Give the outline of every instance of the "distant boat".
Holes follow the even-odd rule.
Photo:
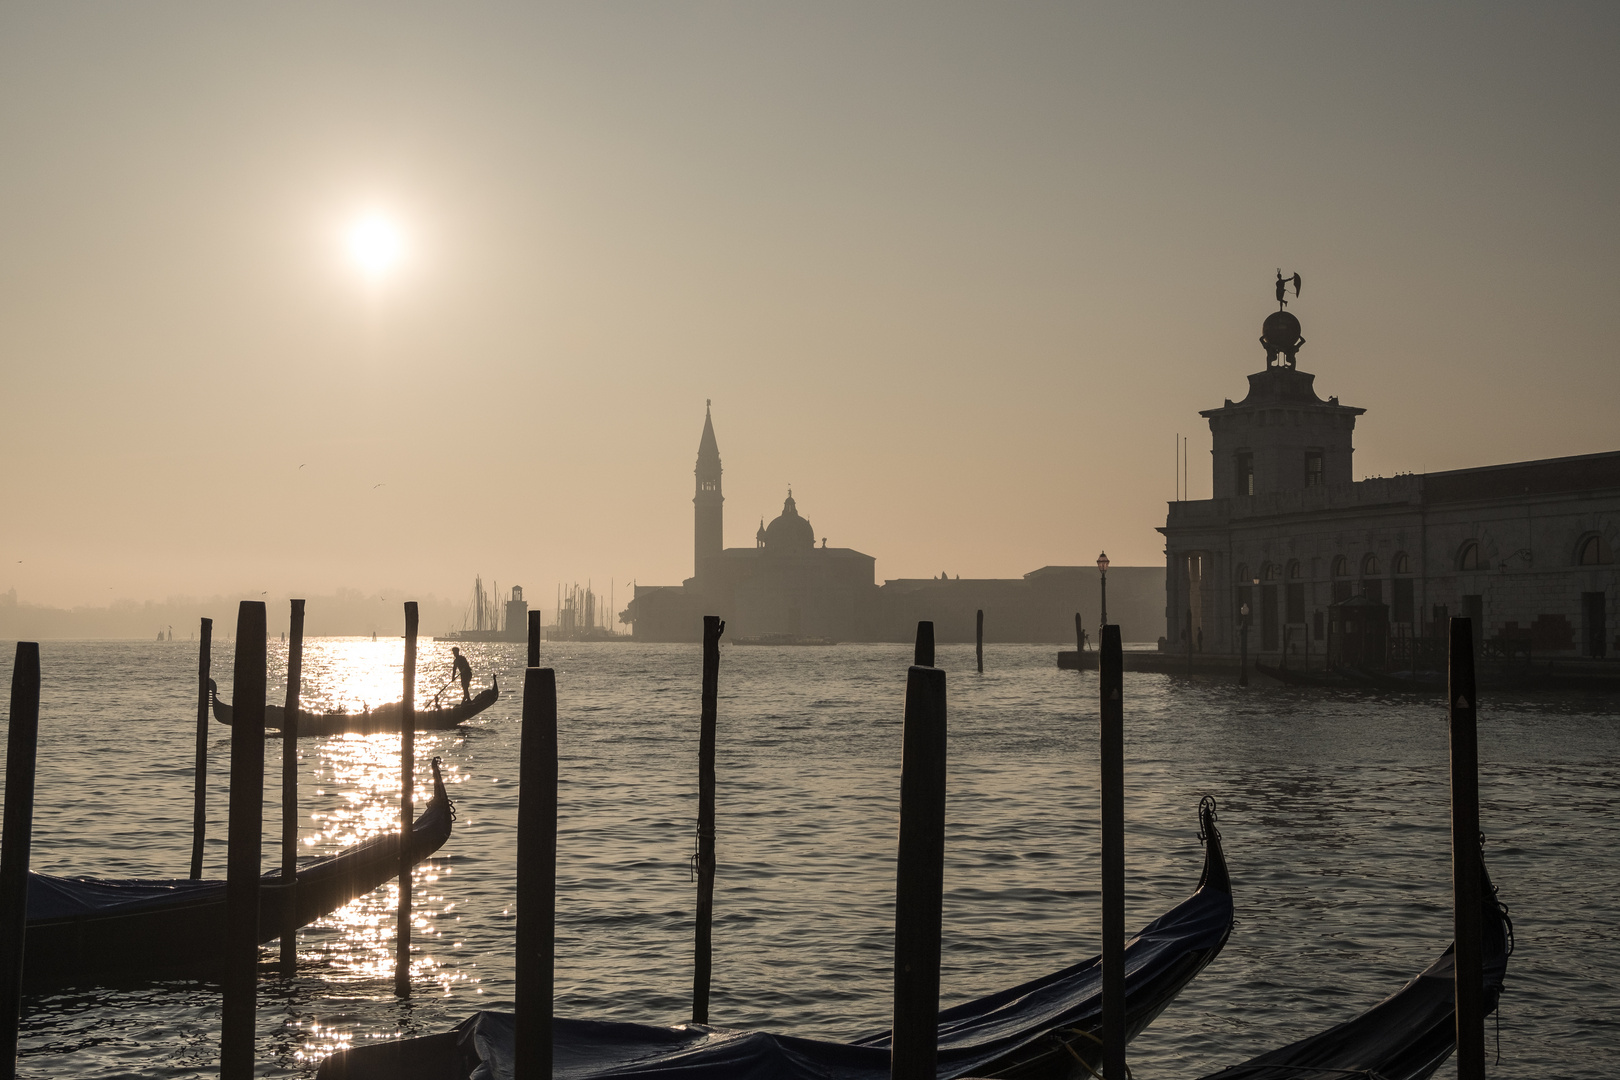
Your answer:
[[[206,974],[218,969],[225,951],[226,881],[216,880],[63,877],[29,873],[23,983],[31,988],[115,979],[123,980]],[[392,832],[360,842],[332,856],[310,861],[296,872],[294,898],[296,925],[306,926],[399,875],[400,835]],[[435,758],[432,762],[435,793],[412,827],[410,849],[413,866],[431,857],[450,837],[454,813]],[[278,870],[262,876],[258,940],[262,945],[278,937],[284,924],[286,897]]]
[[[359,712],[331,712],[320,714],[299,710],[299,738],[349,733],[360,734],[395,733],[399,731],[402,702],[397,701]],[[422,731],[451,729],[489,708],[499,697],[498,676],[494,676],[491,686],[469,700],[445,708],[436,695],[432,707],[417,706],[414,712],[414,730]],[[266,705],[266,737],[280,737],[285,717],[284,706]],[[234,714],[233,706],[219,699],[214,679],[209,684],[215,717],[221,724],[230,725]]]
[[[889,1080],[891,1061],[889,1030],[845,1043],[699,1025],[663,1026],[557,1018],[552,1033],[559,1074],[577,1079],[669,1080],[674,1077],[747,1078]],[[1023,1080],[1057,1080],[1096,1074],[1100,1067],[1101,959],[1093,957],[1043,977],[939,1012],[937,1078],[1012,1076]],[[1206,841],[1205,867],[1197,892],[1141,930],[1125,947],[1126,1036],[1137,1036],[1222,949],[1234,925],[1231,883],[1214,821],[1213,799],[1200,805],[1201,835]],[[478,1012],[452,1031],[389,1043],[374,1043],[338,1052],[322,1062],[316,1080],[467,1080],[471,1077],[509,1077],[515,1038],[515,1019],[511,1013]]]

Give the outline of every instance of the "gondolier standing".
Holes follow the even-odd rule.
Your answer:
[[[452,652],[454,657],[452,679],[459,678],[463,689],[464,702],[471,701],[470,684],[472,674],[469,661],[462,654],[458,647],[453,647]]]

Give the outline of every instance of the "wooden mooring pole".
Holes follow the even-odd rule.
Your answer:
[[[709,1002],[712,974],[712,928],[714,882],[716,866],[716,760],[719,645],[725,623],[717,616],[704,616],[699,757],[699,802],[696,864],[698,881],[695,935],[693,997],[693,1023],[709,1024]]]
[[[193,843],[189,878],[196,881],[202,877],[203,857],[206,828],[206,790],[208,747],[208,728],[210,701],[211,635],[212,619],[202,618],[200,631],[197,721],[195,743]]]
[[[296,906],[296,883],[298,840],[298,747],[305,604],[304,599],[291,599],[290,604],[290,636],[286,674],[287,681],[283,723],[282,800],[283,804],[281,878],[283,913],[280,943],[280,972],[286,978],[295,974],[298,921]]]
[[[517,897],[514,1077],[518,1080],[550,1080],[553,1073],[553,1040],[555,948],[555,900],[558,793],[557,697],[554,669],[531,666],[525,672],[521,727],[517,848]]]
[[[400,770],[401,774],[401,830],[400,834],[394,987],[396,996],[407,999],[411,996],[410,959],[412,905],[412,851],[414,776],[414,712],[418,627],[418,604],[413,601],[404,603],[405,625],[405,645],[401,718]]]
[[[908,670],[904,715],[896,901],[893,1023],[891,1043],[891,1080],[935,1080],[939,1002],[946,788],[946,678],[943,670],[916,664]]]
[[[264,730],[266,695],[266,605],[259,601],[241,601],[236,629],[232,705],[226,904],[226,937],[222,981],[223,996],[220,1080],[252,1080],[254,1063],[265,741]]]
[[[984,669],[983,660],[984,614],[983,609],[978,609],[976,615],[976,660],[977,672],[982,674]]]
[[[17,642],[12,675],[6,763],[3,834],[0,838],[0,1076],[7,1080],[15,1078],[26,938],[28,879],[35,784],[41,678],[38,642]]]
[[[914,650],[914,664],[918,666],[931,667],[935,666],[935,644],[934,623],[930,621],[919,621],[917,627],[916,638]]]
[[[541,613],[537,610],[528,612],[527,635],[527,666],[531,668],[539,667],[539,649],[541,633]]]
[[[1084,652],[1085,636],[1083,630],[1082,615],[1076,611],[1074,618],[1077,647],[1077,652]]]
[[[1123,684],[1122,646],[1119,625],[1112,624],[1101,626],[1100,682],[1101,844],[1102,866],[1102,1047],[1104,1080],[1126,1080],[1125,1047],[1124,941]]]
[[[1472,620],[1464,616],[1450,619],[1448,683],[1455,949],[1454,957],[1458,1080],[1483,1080],[1485,1073],[1483,967],[1477,729],[1477,702],[1474,667]]]

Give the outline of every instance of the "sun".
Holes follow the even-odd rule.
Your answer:
[[[404,254],[404,236],[397,223],[381,213],[372,212],[364,215],[351,224],[346,234],[345,243],[348,254],[358,268],[369,278],[379,279],[397,267]]]

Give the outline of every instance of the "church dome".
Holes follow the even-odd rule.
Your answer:
[[[764,545],[767,551],[785,553],[812,549],[814,545],[814,531],[809,521],[799,515],[790,490],[784,504],[783,512],[766,527],[764,533]]]

